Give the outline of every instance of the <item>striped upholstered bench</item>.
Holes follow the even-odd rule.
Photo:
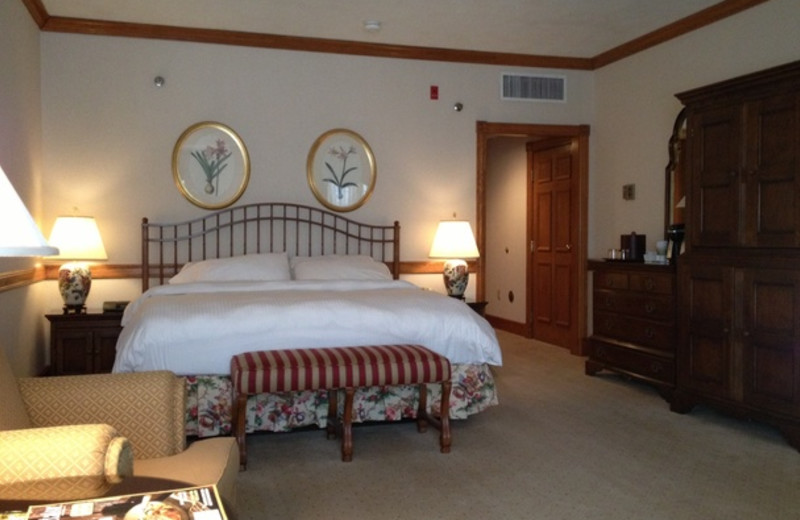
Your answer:
[[[450,367],[448,359],[422,346],[405,344],[398,345],[368,346],[261,351],[244,353],[233,356],[231,362],[231,375],[234,392],[233,430],[239,444],[242,467],[246,467],[247,456],[245,439],[246,405],[248,396],[253,394],[328,389],[329,402],[327,431],[329,437],[336,435],[337,425],[342,429],[342,461],[352,460],[352,433],[353,399],[355,389],[361,387],[392,385],[419,385],[419,404],[417,414],[418,431],[425,432],[428,422],[440,430],[440,452],[449,453],[451,438],[449,421]],[[437,418],[427,412],[427,383],[442,383],[441,417]],[[339,389],[344,389],[345,401],[341,423],[339,425],[337,395]]]

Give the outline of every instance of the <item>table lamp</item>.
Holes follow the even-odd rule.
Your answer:
[[[470,224],[466,221],[447,220],[440,222],[436,231],[429,256],[433,258],[446,258],[443,271],[443,277],[448,296],[462,299],[468,283],[469,274],[466,259],[479,257],[479,251]]]
[[[57,218],[50,236],[50,243],[59,248],[60,253],[56,258],[68,261],[60,267],[58,277],[58,285],[64,304],[64,313],[82,313],[86,311],[85,302],[91,288],[91,273],[88,265],[84,261],[101,260],[107,260],[107,255],[94,217],[73,216],[69,217],[62,217]]]
[[[49,245],[35,223],[31,215],[18,195],[4,172],[0,166],[0,219],[3,223],[3,227],[0,233],[0,256],[9,257],[36,256],[45,256],[58,254],[58,249]]]

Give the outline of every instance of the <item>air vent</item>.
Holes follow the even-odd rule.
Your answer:
[[[501,99],[508,100],[545,101],[566,102],[566,76],[527,75],[511,74],[503,74],[501,85]]]

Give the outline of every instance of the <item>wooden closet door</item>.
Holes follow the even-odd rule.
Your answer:
[[[735,246],[739,241],[739,230],[736,224],[739,220],[740,192],[739,177],[743,159],[742,148],[743,143],[742,110],[741,105],[700,108],[689,113],[689,138],[687,144],[693,170],[691,174],[691,209],[688,229],[691,246]]]
[[[746,129],[747,141],[743,183],[745,196],[743,203],[744,227],[744,245],[754,247],[800,247],[800,148],[800,95],[792,93],[747,103],[746,108]]]
[[[578,202],[579,172],[575,148],[571,139],[555,139],[527,145],[533,205],[531,228],[533,232],[531,271],[529,278],[533,285],[532,289],[533,337],[575,351],[579,340],[577,290],[575,286],[578,265],[576,245],[579,213]]]
[[[734,325],[734,289],[733,268],[699,261],[696,265],[681,265],[679,273],[679,281],[681,289],[680,322],[680,338],[681,352],[678,358],[678,376],[677,385],[680,390],[696,391],[708,396],[719,398],[729,398],[732,390],[732,332]],[[681,407],[680,400],[676,398],[675,407]]]
[[[743,314],[742,335],[743,347],[742,380],[744,403],[758,408],[797,416],[800,412],[800,388],[797,377],[800,372],[800,273],[795,270],[744,269],[742,274],[743,288]]]

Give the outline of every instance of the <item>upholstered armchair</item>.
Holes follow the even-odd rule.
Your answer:
[[[86,475],[93,476],[99,486],[130,474],[174,480],[191,485],[216,485],[228,509],[235,509],[235,482],[238,471],[238,447],[233,437],[222,437],[197,441],[188,446],[185,431],[185,384],[183,379],[165,371],[119,374],[98,374],[75,376],[15,378],[2,352],[0,352],[0,390],[4,402],[0,410],[0,486],[8,486],[15,482]]]

